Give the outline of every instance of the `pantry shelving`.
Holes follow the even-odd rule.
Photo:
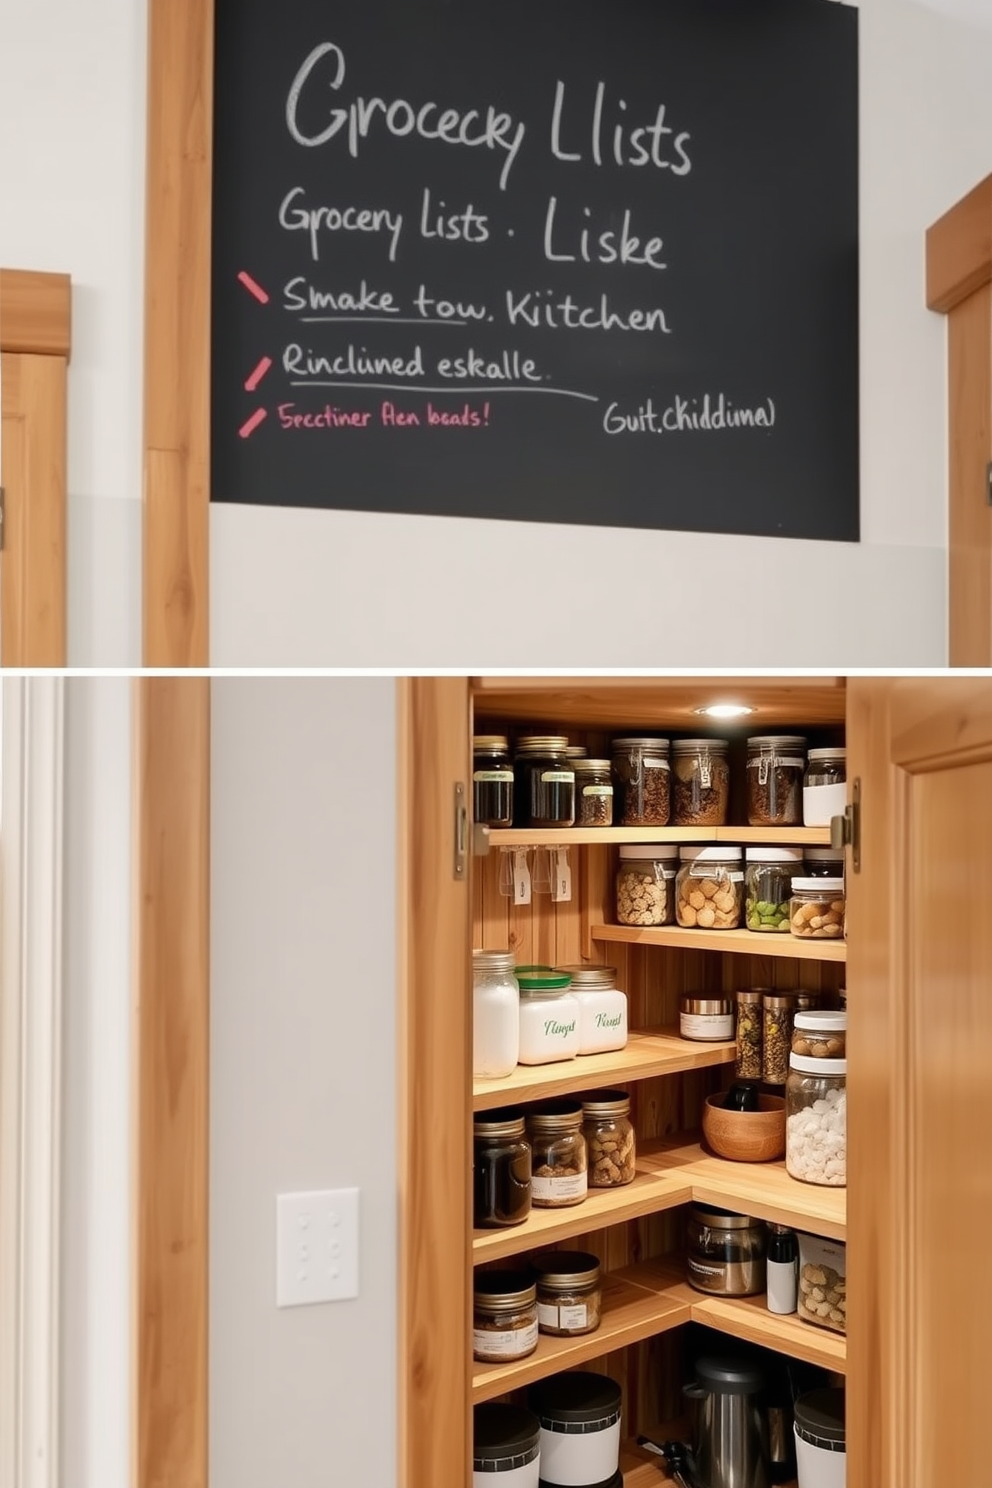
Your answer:
[[[634,927],[600,923],[591,928],[591,939],[599,944],[618,943],[650,947],[706,950],[755,956],[774,956],[806,961],[843,963],[846,959],[846,943],[842,940],[801,939],[791,934],[761,933],[744,930],[709,930],[676,926]]]
[[[665,826],[661,827],[586,827],[560,829],[510,828],[493,828],[488,830],[488,840],[492,847],[580,845],[592,846],[679,843],[704,845],[722,843],[737,845],[830,846],[830,831],[829,827],[798,827],[782,828],[739,826],[710,828]]]

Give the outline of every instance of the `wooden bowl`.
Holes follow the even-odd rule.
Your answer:
[[[760,1094],[759,1111],[747,1112],[727,1108],[716,1103],[723,1100],[723,1093],[707,1097],[703,1108],[702,1127],[707,1143],[718,1156],[731,1160],[746,1162],[764,1162],[780,1158],[785,1153],[785,1102],[783,1097]]]

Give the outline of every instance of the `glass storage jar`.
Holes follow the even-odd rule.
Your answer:
[[[800,938],[823,938],[838,939],[843,937],[845,916],[844,884],[842,879],[814,878],[793,878],[790,903],[791,933]]]
[[[670,818],[670,781],[669,740],[664,738],[628,737],[614,739],[612,747],[612,765],[614,777],[620,788],[621,802],[620,821],[623,826],[666,826]]]
[[[742,849],[719,845],[710,847],[682,847],[679,852],[680,864],[675,886],[676,919],[679,926],[711,929],[729,929],[739,926],[743,904]]]
[[[673,802],[672,820],[675,825],[692,826],[726,825],[729,802],[729,783],[728,740],[699,738],[678,740],[672,744],[672,779]]]
[[[797,1013],[794,1020],[791,1047],[791,1053],[810,1058],[831,1059],[846,1059],[846,1032],[847,1018],[846,1011],[821,1010]]]
[[[786,1167],[791,1176],[803,1182],[832,1186],[846,1186],[846,1059],[812,1059],[791,1053],[789,1074],[786,1089]]]
[[[552,1250],[533,1257],[531,1263],[536,1278],[539,1331],[552,1336],[569,1336],[593,1332],[599,1325],[601,1314],[601,1268],[597,1258],[589,1253]]]
[[[746,773],[748,823],[753,826],[787,826],[800,824],[802,820],[802,796],[806,742],[805,737],[785,735],[752,736],[748,739]]]
[[[847,800],[846,775],[846,749],[842,747],[810,749],[803,785],[803,821],[806,826],[828,826],[834,815],[843,815]]]
[[[785,1085],[789,1071],[793,1019],[795,1015],[795,1000],[792,995],[771,992],[764,995],[763,1004],[762,1078],[766,1084]]]
[[[516,972],[520,993],[520,1040],[518,1063],[536,1065],[574,1058],[579,1053],[579,1004],[570,993],[570,976],[549,969],[520,967]]]
[[[845,861],[843,848],[823,847],[807,847],[803,852],[806,877],[814,877],[843,878],[845,871]]]
[[[609,760],[577,758],[571,761],[575,776],[576,818],[575,826],[611,826],[613,822],[614,791]]]
[[[754,846],[745,848],[745,922],[748,929],[755,932],[789,932],[790,904],[792,876],[803,871],[803,854],[801,849],[780,847]]]
[[[556,968],[559,973],[571,977],[570,993],[579,1007],[579,1055],[585,1055],[617,1050],[626,1046],[628,1034],[627,1009],[627,995],[616,986],[616,968],[603,966],[579,965]]]
[[[520,1030],[519,989],[514,973],[514,954],[510,950],[473,950],[473,1074],[475,1078],[498,1079],[510,1074],[518,1062]]]
[[[749,1296],[764,1292],[766,1283],[765,1247],[766,1243],[765,1227],[760,1221],[709,1205],[696,1204],[690,1208],[687,1226],[687,1280],[696,1290],[727,1296]]]
[[[515,823],[522,827],[571,827],[575,822],[575,776],[573,764],[567,757],[567,736],[523,736],[518,740],[515,758]]]
[[[515,1109],[500,1109],[477,1114],[473,1124],[474,1197],[474,1225],[483,1228],[510,1227],[524,1222],[531,1210],[531,1147],[525,1136],[525,1117]]]
[[[735,1072],[739,1079],[759,1081],[762,1075],[763,989],[748,989],[737,991],[737,1027],[736,1032],[737,1050]]]
[[[476,823],[498,828],[511,826],[513,819],[513,796],[514,774],[509,755],[507,737],[498,735],[478,735],[473,737],[473,816]]]
[[[674,923],[674,884],[677,868],[679,849],[674,843],[648,845],[625,845],[620,848],[617,881],[617,920],[619,924],[634,926],[656,926]]]
[[[630,1098],[624,1091],[608,1090],[594,1093],[583,1099],[583,1131],[587,1147],[589,1187],[622,1186],[632,1181],[635,1175],[636,1145],[634,1128],[630,1120]]]
[[[586,1198],[588,1186],[586,1144],[582,1133],[583,1113],[581,1105],[572,1101],[551,1102],[527,1115],[527,1129],[532,1148],[532,1201],[535,1207],[556,1208],[579,1204]]]
[[[680,996],[680,1037],[700,1041],[728,1041],[734,1039],[734,1006],[732,998],[702,993],[693,993]]]
[[[536,1286],[530,1272],[521,1270],[492,1270],[475,1273],[474,1285],[473,1357],[480,1362],[511,1362],[528,1356],[536,1349],[538,1341],[538,1322]]]

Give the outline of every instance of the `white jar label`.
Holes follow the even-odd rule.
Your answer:
[[[587,1305],[583,1304],[562,1305],[538,1303],[538,1324],[562,1330],[580,1329],[587,1326],[589,1321]]]
[[[514,778],[513,772],[509,770],[480,770],[473,773],[473,781],[477,783],[511,783]]]
[[[588,785],[583,787],[582,793],[584,797],[612,797],[614,793],[612,785]]]
[[[473,1351],[477,1354],[502,1357],[508,1356],[516,1357],[531,1351],[537,1347],[539,1329],[537,1320],[518,1329],[495,1331],[477,1329],[473,1331]]]
[[[731,882],[742,882],[744,878],[744,873],[739,871],[729,873],[729,878]]]
[[[834,784],[817,786],[803,786],[803,816],[805,825],[829,825],[833,815],[844,815],[847,803],[847,783],[842,782]]]
[[[568,1199],[579,1199],[585,1197],[588,1191],[587,1172],[574,1174],[546,1176],[533,1175],[532,1180],[532,1198],[535,1202],[542,1201],[560,1201]]]
[[[670,766],[668,761],[663,759],[646,759],[643,761],[645,768],[670,770]]]
[[[541,778],[542,782],[549,783],[574,783],[574,772],[570,771],[553,771],[548,771],[542,772]]]
[[[680,1016],[680,1029],[682,1036],[690,1038],[716,1040],[731,1040],[734,1036],[734,1021],[733,1014],[723,1015],[696,1015],[683,1012]]]

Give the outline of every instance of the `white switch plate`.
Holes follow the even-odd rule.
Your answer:
[[[306,1305],[358,1297],[359,1189],[345,1189],[277,1195],[277,1308]]]

